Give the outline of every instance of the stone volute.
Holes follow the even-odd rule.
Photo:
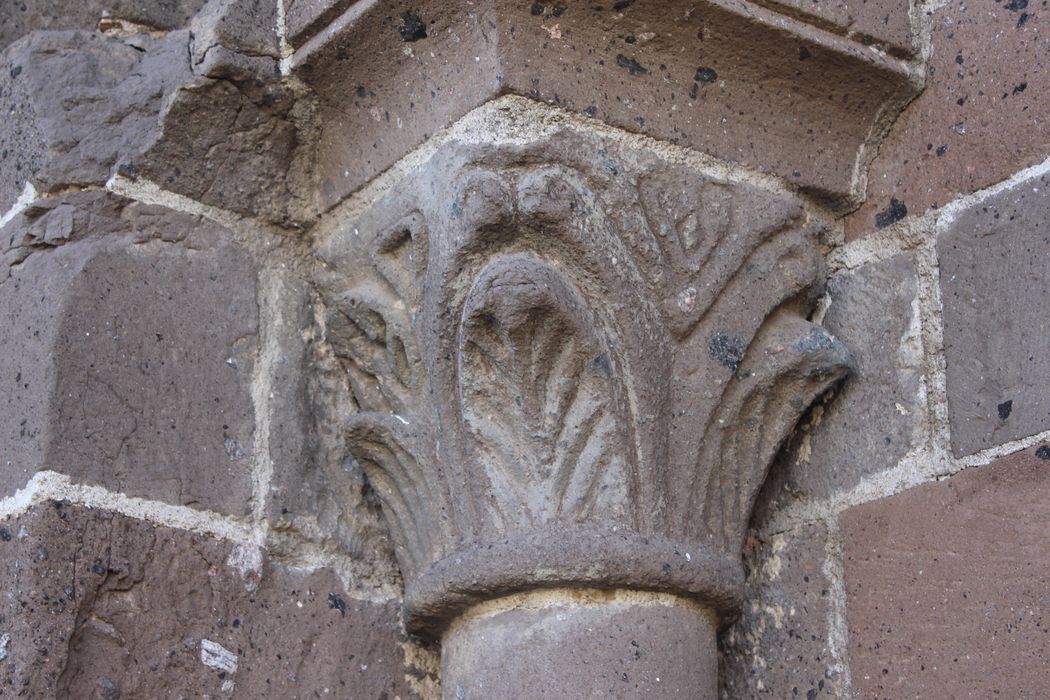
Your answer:
[[[822,222],[775,179],[728,169],[686,152],[507,97],[467,116],[452,131],[328,214],[320,228],[318,276],[326,337],[342,363],[358,410],[344,427],[350,449],[380,496],[405,583],[404,620],[410,632],[442,643],[443,691],[446,698],[617,697],[717,697],[716,631],[741,602],[741,550],[751,508],[775,452],[809,405],[847,372],[848,352],[807,317],[822,289]]]

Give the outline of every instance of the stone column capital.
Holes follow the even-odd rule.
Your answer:
[[[725,617],[740,600],[740,551],[753,502],[776,450],[810,403],[848,371],[846,348],[805,317],[823,287],[821,240],[827,229],[796,197],[769,178],[731,172],[686,154],[507,98],[473,114],[412,167],[392,172],[378,186],[387,192],[363,207],[351,201],[320,227],[320,274],[327,338],[344,366],[358,410],[345,425],[349,446],[381,498],[406,584],[406,625],[414,632],[437,636],[455,616],[481,601],[531,589],[583,586],[673,593],[700,601]]]

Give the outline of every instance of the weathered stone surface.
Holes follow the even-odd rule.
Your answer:
[[[907,214],[920,216],[932,207],[943,206],[958,193],[970,193],[1006,178],[1017,170],[1046,158],[1050,136],[1050,122],[1042,116],[1050,110],[1050,74],[1047,59],[1048,37],[1034,2],[975,3],[953,0],[932,12],[932,54],[927,71],[925,91],[905,110],[880,148],[867,176],[867,202],[847,220],[847,238],[856,238]]]
[[[243,80],[275,73],[279,56],[276,0],[214,0],[206,4],[190,25],[192,61],[196,71],[209,77]]]
[[[1018,184],[974,205],[946,223],[938,238],[949,414],[953,452],[962,455],[1050,429],[1050,360],[1046,357],[1047,338],[1050,333],[1050,295],[1046,283],[1046,262],[1050,257],[1050,235],[1045,224],[1050,216],[1050,176],[1044,175]]]
[[[906,254],[831,277],[827,287],[832,300],[823,320],[824,328],[851,349],[855,363],[853,374],[829,400],[814,408],[802,431],[798,432],[770,475],[759,504],[757,519],[769,518],[775,510],[794,500],[821,500],[855,486],[864,477],[892,467],[925,437],[923,372],[915,264]]]
[[[768,696],[776,698],[808,698],[845,697],[844,661],[838,657],[830,638],[830,626],[835,612],[827,566],[827,530],[823,524],[813,524],[776,535],[766,542],[752,536],[744,550],[744,560],[747,573],[745,600],[740,618],[721,635],[720,644],[722,654],[720,674],[721,697],[727,700]]]
[[[347,697],[417,697],[405,680],[403,641],[396,606],[354,601],[331,571],[308,572],[286,568],[257,551],[110,513],[54,502],[36,506],[22,516],[0,519],[0,636],[7,635],[6,657],[0,657],[0,694],[5,697],[134,698],[185,697],[280,698]]]
[[[374,490],[347,449],[343,425],[353,411],[344,373],[317,336],[308,286],[291,271],[268,270],[263,272],[264,286],[277,301],[266,330],[275,343],[276,355],[269,359],[270,384],[268,405],[269,447],[273,473],[265,511],[271,525],[279,532],[291,532],[325,546],[335,546],[361,562],[359,585],[395,589],[401,586],[386,527]]]
[[[0,286],[0,314],[18,333],[3,334],[2,377],[14,391],[4,398],[0,437],[5,451],[1,485],[6,493],[24,485],[26,478],[41,466],[134,495],[234,513],[246,512],[254,421],[249,385],[257,350],[258,316],[254,262],[223,228],[195,218],[94,192],[38,203],[3,229],[4,237],[22,245],[12,250],[25,259]]]
[[[907,57],[915,54],[917,47],[916,37],[909,18],[908,5],[897,0],[881,0],[877,2],[864,0],[770,0],[771,5],[782,8],[790,15],[800,15],[818,26],[831,28],[835,33],[844,34],[864,44],[898,55]]]
[[[732,608],[741,578],[739,556],[755,496],[777,448],[811,401],[844,376],[850,359],[843,346],[803,318],[822,286],[819,246],[823,227],[790,192],[708,173],[692,161],[556,122],[523,140],[518,129],[538,109],[524,100],[510,100],[480,126],[465,127],[427,161],[391,184],[388,195],[351,217],[335,211],[318,240],[327,339],[341,362],[359,411],[345,420],[349,446],[382,500],[407,588],[406,607],[412,627],[432,635],[473,601],[539,587],[596,586],[666,591],[697,599],[722,613]]]
[[[163,138],[134,161],[134,175],[145,176],[167,189],[211,205],[245,214],[284,222],[293,217],[291,201],[296,176],[292,164],[298,144],[296,128],[290,117],[295,97],[277,82],[240,82],[200,78],[178,89],[165,115]]]
[[[468,613],[443,637],[442,684],[445,700],[538,700],[556,698],[672,699],[717,700],[717,658],[713,651],[717,621],[715,615],[683,600],[622,591],[574,591],[539,593],[508,608]]]
[[[53,393],[55,369],[50,358],[58,336],[62,300],[66,298],[69,287],[82,268],[83,258],[72,248],[55,247],[83,238],[88,231],[129,230],[129,225],[120,218],[127,201],[94,193],[70,195],[51,202],[38,202],[0,231],[0,324],[10,331],[0,334],[0,453],[0,494],[7,495],[23,485],[43,463],[49,439],[50,409]]]
[[[317,173],[323,208],[333,205],[473,107],[508,92],[553,104],[612,124],[778,174],[839,206],[850,196],[857,153],[876,122],[914,92],[908,67],[893,57],[755,5],[737,6],[722,3],[702,8],[680,1],[596,4],[502,1],[480,5],[431,1],[412,3],[357,3],[297,51],[294,72],[319,95],[321,134]],[[311,3],[302,16],[327,16],[323,9]],[[886,11],[907,17],[906,4]]]
[[[8,47],[0,62],[0,113],[15,115],[0,130],[0,155],[8,166],[0,170],[0,211],[9,208],[29,181],[42,194],[71,185],[103,184],[115,171],[129,178],[145,176],[168,189],[217,207],[284,223],[300,221],[313,206],[298,183],[307,165],[296,160],[300,145],[296,96],[274,75],[275,61],[247,27],[271,31],[264,7],[246,27],[230,26],[225,14],[204,13],[202,36],[194,36],[194,47],[203,47],[198,57],[190,48],[190,31],[173,32],[159,39],[143,33],[122,36],[83,32],[38,32]],[[189,58],[200,60],[192,67],[204,76],[194,77]],[[242,7],[236,4],[216,9],[232,12]],[[247,22],[248,13],[232,15]],[[308,111],[308,99],[297,106]]]
[[[108,178],[120,161],[127,160],[156,138],[164,97],[175,85],[189,75],[186,51],[187,32],[176,32],[159,41],[145,33],[122,39],[89,32],[64,31],[35,33],[8,47],[0,61],[0,110],[1,114],[18,113],[13,128],[0,128],[0,153],[15,166],[15,175],[5,174],[0,182],[0,210],[6,210],[22,190],[24,181],[30,180],[41,193],[71,185],[100,184]]]
[[[1050,517],[1050,465],[1036,449],[1014,455],[987,466],[966,470],[947,480],[923,485],[892,497],[853,508],[842,519],[845,556],[852,684],[858,697],[929,698],[1036,698],[1050,685],[1050,668],[1045,662],[1050,606],[1050,550],[1045,527]]]
[[[452,3],[433,0],[412,5],[402,2],[391,4],[360,3],[365,12],[354,18],[344,33],[332,28],[332,37],[317,46],[315,41],[295,54],[296,73],[318,95],[321,130],[313,172],[322,206],[325,210],[374,177],[452,121],[498,93],[502,79],[494,41],[485,37],[493,32],[488,11],[464,13]],[[415,38],[421,25],[427,37]]]
[[[31,31],[73,29],[95,30],[95,28],[117,30],[124,22],[139,25],[148,30],[167,31],[182,27],[201,7],[206,0],[153,0],[149,2],[138,0],[81,0],[58,3],[53,0],[13,0],[0,3],[0,50]]]

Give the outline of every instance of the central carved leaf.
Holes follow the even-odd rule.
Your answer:
[[[482,270],[467,297],[460,330],[459,390],[463,416],[495,496],[493,516],[507,529],[561,519],[584,521],[598,508],[614,516],[625,501],[626,477],[622,448],[617,437],[617,417],[612,407],[613,369],[608,348],[599,337],[585,299],[551,264],[523,254],[499,258]]]

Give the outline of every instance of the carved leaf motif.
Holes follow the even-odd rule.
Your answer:
[[[616,508],[624,496],[625,464],[617,434],[612,359],[599,340],[584,300],[550,264],[524,255],[504,257],[489,265],[477,279],[466,301],[460,329],[460,389],[463,419],[473,437],[497,501],[497,516],[506,526],[566,519],[583,520],[597,508]]]
[[[790,313],[773,315],[753,342],[740,369],[740,377],[723,396],[716,418],[705,433],[701,464],[711,464],[703,510],[709,529],[724,541],[731,552],[741,547],[753,504],[773,457],[801,416],[814,400],[846,376],[852,363],[848,350],[822,328]]]
[[[424,372],[408,322],[403,312],[404,304],[388,295],[367,289],[355,289],[342,294],[330,303],[326,321],[328,336],[338,356],[345,362],[355,398],[362,410],[402,413],[412,410],[418,398]]]
[[[376,235],[371,247],[370,256],[374,269],[390,287],[393,293],[411,309],[418,305],[422,285],[420,281],[425,271],[428,251],[425,223],[420,212],[414,212],[399,220],[397,223]]]
[[[348,422],[348,446],[384,503],[384,512],[403,572],[407,574],[417,570],[432,558],[443,539],[447,523],[434,520],[442,513],[443,492],[420,466],[423,451],[420,439],[410,431],[417,421],[383,414],[368,413],[353,415]]]
[[[648,233],[637,232],[630,235],[640,236],[638,261],[659,294],[664,295],[664,309],[675,332],[684,333],[702,319],[733,279],[749,266],[755,254],[786,229],[798,223],[802,212],[797,204],[770,198],[763,207],[755,207],[756,196],[744,185],[711,181],[695,188],[682,189],[672,171],[647,174],[639,179],[638,191],[641,208],[648,226]]]

